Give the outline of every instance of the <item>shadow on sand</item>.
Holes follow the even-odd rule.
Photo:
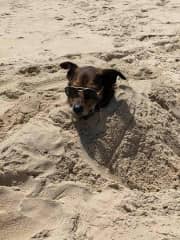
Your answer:
[[[110,168],[112,162],[111,162],[113,155],[123,139],[124,135],[127,130],[135,125],[134,112],[131,107],[131,104],[127,101],[130,99],[124,99],[120,96],[118,99],[114,97],[109,105],[93,116],[86,120],[81,120],[74,123],[80,138],[81,143],[83,147],[89,156],[91,158],[99,163],[104,165]],[[124,87],[126,92],[126,88],[130,87]]]

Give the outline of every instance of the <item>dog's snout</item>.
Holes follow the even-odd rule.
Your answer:
[[[78,104],[75,104],[73,107],[73,111],[77,114],[81,114],[83,111],[83,106]]]

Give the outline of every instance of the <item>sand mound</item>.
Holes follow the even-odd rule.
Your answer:
[[[97,123],[78,123],[78,131],[80,132],[81,142],[91,158],[96,160],[110,169],[112,173],[116,175],[131,188],[136,188],[146,190],[155,190],[161,188],[166,188],[178,183],[179,177],[180,144],[179,133],[180,129],[178,119],[174,116],[171,106],[173,104],[175,109],[177,105],[177,96],[178,90],[171,87],[158,88],[150,93],[149,98],[136,93],[129,87],[122,86],[124,90],[111,104],[108,108],[101,113],[101,120]],[[167,108],[163,105],[158,102],[166,102]],[[161,99],[160,101],[156,97]]]

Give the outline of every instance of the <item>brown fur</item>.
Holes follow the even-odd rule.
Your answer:
[[[117,76],[119,76],[123,79],[126,79],[124,75],[119,71],[112,69],[102,69],[91,66],[79,67],[75,64],[71,62],[64,62],[60,64],[61,68],[68,70],[67,72],[68,86],[89,88],[95,90],[99,95],[99,99],[95,101],[94,99],[89,99],[87,100],[83,98],[83,94],[79,94],[78,98],[73,98],[69,97],[68,100],[69,104],[73,107],[76,103],[82,106],[84,110],[83,111],[80,117],[88,116],[91,112],[93,112],[97,109],[107,106],[114,94],[114,84],[115,86]]]

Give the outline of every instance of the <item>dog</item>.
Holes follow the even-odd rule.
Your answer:
[[[60,63],[60,67],[67,70],[68,86],[65,87],[65,92],[67,96],[69,105],[72,109],[73,115],[78,118],[82,118],[86,119],[93,114],[103,108],[107,106],[114,95],[115,90],[115,86],[116,80],[118,76],[126,81],[126,77],[119,71],[112,69],[104,69],[98,68],[91,66],[86,66],[80,67],[74,63],[68,61]]]

